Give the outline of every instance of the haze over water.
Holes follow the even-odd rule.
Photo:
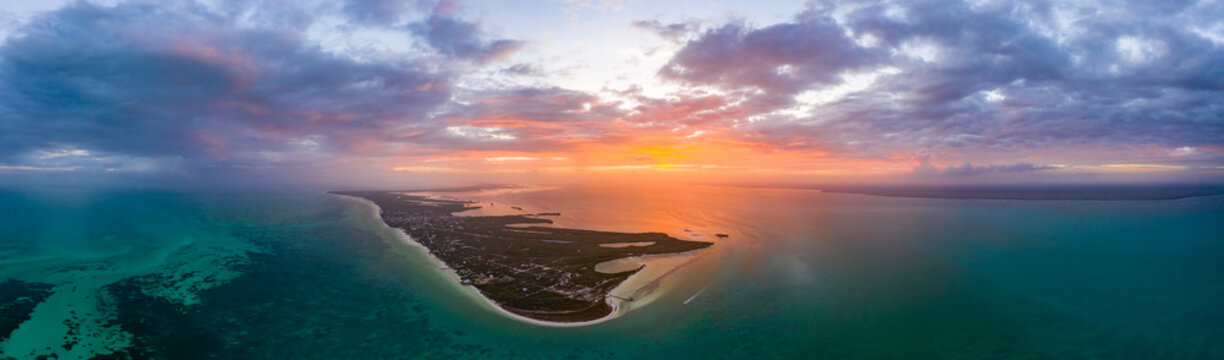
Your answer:
[[[661,231],[673,236],[717,242],[715,246],[692,256],[654,288],[650,302],[607,322],[579,328],[554,328],[529,324],[503,315],[438,269],[420,248],[406,244],[361,203],[312,191],[268,193],[110,191],[59,193],[3,191],[1,277],[53,284],[54,294],[78,310],[96,305],[96,314],[78,311],[81,318],[112,319],[123,326],[99,328],[133,344],[127,351],[175,358],[390,357],[437,355],[442,357],[767,358],[908,358],[1131,357],[1218,358],[1224,350],[1218,306],[1224,299],[1223,245],[1217,239],[1224,227],[1224,198],[1217,196],[1165,201],[1039,201],[908,199],[797,190],[699,186],[591,185],[471,196],[528,211],[562,212],[557,225],[617,231]],[[62,358],[86,354],[62,350],[53,328],[43,337]],[[31,323],[62,321],[55,311],[41,309]],[[12,350],[25,347],[4,343],[4,355],[23,357]],[[94,293],[68,290],[87,283]],[[30,335],[23,324],[12,338]],[[186,262],[193,273],[178,273]]]

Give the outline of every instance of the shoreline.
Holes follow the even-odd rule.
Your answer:
[[[414,246],[425,250],[425,254],[434,264],[437,269],[462,289],[481,298],[494,309],[507,317],[535,325],[553,327],[578,327],[592,325],[608,321],[622,315],[620,304],[609,296],[605,296],[605,301],[613,310],[607,315],[597,319],[579,322],[554,322],[530,318],[507,310],[498,303],[486,296],[473,286],[463,284],[457,273],[446,263],[431,253],[430,249],[416,241],[402,229],[389,226],[381,217],[382,210],[377,204],[370,200],[359,197],[347,195],[327,193],[329,195],[355,200],[365,205],[373,212],[377,222],[398,234],[400,239],[410,246]],[[614,291],[630,281],[627,280],[612,290]]]

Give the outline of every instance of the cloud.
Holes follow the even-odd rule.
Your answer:
[[[500,74],[515,75],[536,75],[539,71],[535,67],[530,64],[526,63],[519,63],[506,67],[499,71]]]
[[[594,8],[603,11],[613,10],[613,11],[622,9],[624,5],[624,0],[559,0],[563,3],[586,7]]]
[[[1047,174],[1055,163],[1082,170],[1105,164],[1153,164],[1188,169],[1219,169],[1224,157],[1224,27],[1212,14],[1224,13],[1224,4],[1215,1],[1133,2],[1115,6],[1078,2],[849,1],[813,3],[781,23],[640,20],[631,24],[674,42],[674,55],[623,60],[660,65],[655,73],[664,86],[624,78],[602,79],[600,72],[556,75],[538,54],[513,55],[527,43],[488,32],[479,22],[464,17],[455,1],[370,0],[343,2],[125,2],[110,7],[81,2],[17,21],[0,20],[0,165],[9,173],[42,170],[219,173],[235,169],[297,169],[354,163],[386,165],[379,160],[466,153],[473,158],[547,158],[599,148],[601,155],[573,157],[575,161],[602,166],[645,166],[635,149],[684,145],[696,149],[686,161],[790,171],[834,163],[838,171],[906,172],[915,154],[929,154],[931,163],[958,164],[937,169],[929,164],[915,171],[960,178],[990,174]],[[560,85],[605,81],[604,90],[581,91]]]
[[[352,26],[388,30],[392,19],[375,17],[414,9],[406,1],[360,1],[333,8],[311,4],[270,8],[268,4],[208,6],[189,1],[168,3],[123,3],[108,7],[80,1],[38,16],[15,28],[0,48],[0,163],[15,169],[53,168],[112,169],[254,168],[292,166],[317,166],[345,156],[387,156],[425,145],[412,143],[413,136],[446,128],[446,120],[433,116],[444,109],[477,114],[452,101],[456,79],[462,75],[457,59],[483,63],[503,56],[519,46],[520,42],[503,39],[484,41],[477,25],[454,18],[454,2],[444,1],[428,8],[427,21],[419,24],[420,38],[438,52],[392,57],[366,57],[334,52],[302,34],[316,19],[335,15],[333,9],[353,18]],[[89,156],[44,157],[67,151],[87,152]]]
[[[488,90],[464,94],[465,103],[447,107],[434,117],[447,127],[428,130],[415,140],[433,147],[447,149],[503,150],[527,151],[568,151],[576,143],[598,141],[602,142],[615,141],[617,137],[608,129],[625,114],[616,104],[603,102],[598,96],[584,92],[553,87],[523,87],[519,88]]]
[[[446,119],[467,119],[520,121],[535,122],[581,122],[586,121],[611,120],[619,116],[620,112],[594,94],[556,87],[521,87],[517,88],[483,91],[465,94],[467,104],[439,116]]]
[[[968,177],[996,173],[1026,173],[1044,171],[1057,169],[1059,167],[1039,165],[1024,162],[1004,165],[995,164],[981,165],[976,166],[966,162],[960,165],[950,165],[943,168],[939,168],[932,166],[929,162],[925,162],[915,169],[914,173],[918,175],[930,175],[956,177]]]
[[[412,3],[417,2],[413,0],[351,0],[342,6],[342,10],[352,19],[357,22],[370,24],[389,25],[399,21],[401,17]],[[452,2],[445,2],[442,4],[448,4]]]
[[[0,171],[10,170],[25,171],[73,171],[79,168],[74,167],[45,167],[23,166],[0,166]]]
[[[631,23],[632,26],[641,29],[651,32],[663,38],[674,42],[678,42],[688,35],[698,30],[698,25],[694,22],[689,22],[665,24],[657,20],[638,20]]]
[[[457,18],[454,10],[455,4],[449,1],[443,1],[437,5],[428,17],[422,22],[410,24],[408,28],[414,33],[424,38],[430,46],[439,52],[447,56],[468,60],[483,64],[504,58],[518,50],[524,45],[523,41],[508,39],[483,40],[482,32],[476,23],[465,21]]]
[[[660,76],[694,85],[706,85],[731,90],[753,88],[776,94],[793,94],[812,87],[836,82],[841,71],[872,66],[878,61],[880,54],[855,44],[827,13],[810,12],[799,15],[794,22],[778,24],[758,29],[752,29],[741,23],[733,23],[708,30],[686,44],[659,72]]]
[[[923,152],[938,154],[946,161],[988,161],[994,157],[1062,149],[1080,151],[1110,148],[1099,156],[1137,157],[1144,147],[1175,148],[1224,144],[1224,102],[1224,45],[1191,29],[1212,27],[1216,21],[1201,14],[1224,10],[1219,2],[1187,2],[1158,6],[1141,2],[1119,7],[1082,3],[925,1],[920,3],[889,1],[882,2],[816,3],[790,21],[759,27],[734,22],[708,30],[686,44],[659,72],[662,78],[683,84],[714,87],[728,105],[709,117],[720,117],[744,140],[778,148],[794,143],[820,144],[847,158],[887,158],[896,153]],[[855,78],[871,78],[870,83],[845,93],[832,92]],[[810,95],[824,92],[839,94],[829,100]]]

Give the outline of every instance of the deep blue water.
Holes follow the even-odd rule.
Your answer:
[[[668,276],[655,301],[606,323],[577,328],[552,328],[527,324],[502,316],[438,271],[420,249],[405,244],[358,203],[313,191],[0,190],[0,284],[0,302],[38,302],[33,308],[7,305],[4,319],[22,319],[7,335],[0,355],[25,358],[54,353],[62,359],[113,353],[135,357],[182,358],[808,358],[1224,358],[1224,199],[1219,196],[1163,201],[1050,201],[909,199],[792,190],[709,187],[653,188],[566,187],[552,190],[488,196],[501,203],[562,212],[562,224],[625,231],[664,231],[672,235],[729,233],[695,262]],[[52,290],[40,296],[38,283]]]

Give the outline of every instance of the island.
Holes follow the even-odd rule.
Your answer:
[[[608,261],[630,257],[690,252],[708,247],[713,243],[681,240],[659,232],[625,233],[541,226],[554,222],[541,216],[560,215],[549,213],[497,216],[460,216],[455,213],[479,208],[474,202],[433,198],[400,191],[336,191],[330,193],[367,199],[379,207],[382,220],[390,227],[400,229],[457,274],[462,284],[472,286],[493,303],[508,312],[539,321],[562,323],[586,322],[603,318],[616,311],[612,301],[633,301],[612,295],[610,291],[641,269],[612,273],[596,271],[596,265]],[[620,246],[616,244],[643,244],[647,246]]]

